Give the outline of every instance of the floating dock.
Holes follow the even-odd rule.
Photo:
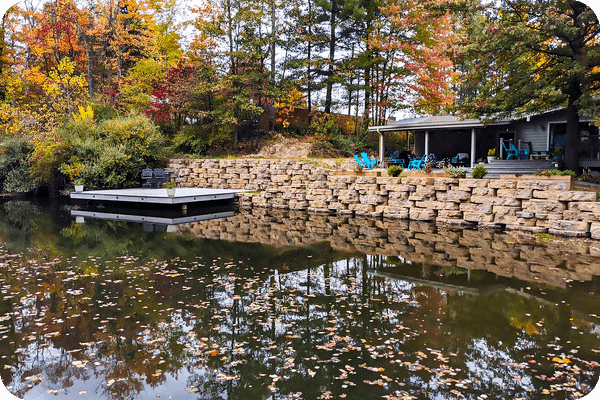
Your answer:
[[[74,192],[70,192],[71,199],[94,201],[124,202],[137,203],[171,205],[185,205],[194,203],[224,201],[234,199],[236,193],[246,192],[241,189],[222,189],[200,188],[177,188],[173,197],[169,197],[165,188],[133,188],[131,189],[97,190]]]

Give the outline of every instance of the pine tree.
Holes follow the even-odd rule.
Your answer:
[[[496,7],[490,7],[484,28],[468,37],[468,44],[461,56],[472,65],[465,77],[465,85],[468,89],[464,91],[460,106],[465,114],[491,119],[522,116],[529,113],[536,113],[558,108],[566,108],[567,126],[565,149],[565,167],[573,170],[577,170],[577,149],[580,142],[579,121],[581,114],[598,115],[597,103],[594,98],[600,89],[600,44],[599,40],[600,26],[592,10],[581,2],[570,0],[505,0]]]

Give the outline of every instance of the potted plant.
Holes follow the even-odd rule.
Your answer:
[[[81,178],[81,174],[85,168],[84,164],[76,157],[71,157],[70,161],[62,164],[58,167],[59,171],[68,176],[69,181],[73,183],[75,192],[81,192],[84,190],[83,179]]]
[[[492,148],[488,150],[488,154],[487,159],[488,163],[491,163],[491,161],[496,159],[496,148]]]
[[[83,180],[80,178],[78,178],[73,181],[74,185],[75,192],[83,192],[84,190]]]
[[[177,185],[175,180],[171,180],[169,181],[164,183],[163,185],[166,189],[168,197],[174,197],[176,190]]]

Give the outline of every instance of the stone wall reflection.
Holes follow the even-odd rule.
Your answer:
[[[597,242],[569,239],[546,239],[527,234],[497,232],[486,230],[463,230],[446,228],[423,222],[402,220],[382,220],[311,214],[300,212],[257,208],[252,210],[245,210],[235,216],[224,219],[197,222],[178,226],[180,232],[203,238],[265,244],[275,246],[304,246],[327,240],[335,250],[390,256],[399,256],[412,263],[421,263],[443,267],[452,266],[468,269],[485,270],[505,277],[546,284],[563,289],[569,281],[591,281],[595,275],[600,275],[600,246]]]

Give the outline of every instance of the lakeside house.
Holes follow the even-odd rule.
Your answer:
[[[459,153],[469,153],[470,163],[473,167],[478,159],[486,158],[489,148],[496,148],[501,159],[507,159],[500,142],[510,140],[518,148],[527,149],[533,158],[545,158],[558,148],[564,149],[566,133],[566,109],[560,109],[516,119],[507,119],[489,123],[474,119],[462,119],[450,115],[432,116],[402,119],[382,126],[373,126],[368,129],[380,135],[379,158],[382,162],[385,155],[385,135],[394,132],[414,132],[414,153],[418,156],[434,153],[439,157],[451,157]],[[600,169],[600,148],[599,129],[592,124],[593,118],[581,116],[580,121],[581,140],[578,150],[578,164],[580,168]]]

